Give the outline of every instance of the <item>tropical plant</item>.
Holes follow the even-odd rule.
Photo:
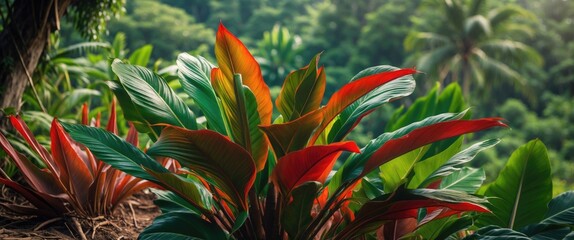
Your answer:
[[[195,115],[159,75],[145,68],[114,61],[112,68],[120,80],[110,84],[124,109],[126,119],[133,121],[138,130],[148,133],[155,142],[145,153],[104,129],[61,123],[75,140],[87,146],[97,158],[127,173],[156,183],[168,191],[157,191],[159,199],[156,203],[163,213],[140,235],[141,239],[173,238],[302,239],[328,238],[347,239],[370,234],[383,227],[387,234],[395,234],[400,221],[420,217],[420,225],[465,212],[488,212],[481,199],[460,191],[449,189],[433,189],[435,181],[456,171],[479,151],[495,144],[496,140],[481,142],[458,154],[456,145],[440,152],[448,152],[436,157],[443,161],[435,168],[438,172],[429,172],[413,190],[407,184],[412,178],[414,163],[432,147],[428,144],[503,125],[498,117],[473,120],[461,120],[467,113],[444,113],[423,119],[377,137],[361,149],[353,142],[344,140],[361,119],[385,103],[411,94],[414,89],[413,69],[400,69],[388,66],[376,66],[360,72],[347,84],[333,94],[325,105],[321,106],[326,84],[325,69],[318,64],[319,55],[313,58],[308,65],[287,75],[275,104],[280,116],[272,122],[273,107],[268,88],[262,77],[258,64],[241,41],[220,24],[216,37],[215,52],[217,67],[201,57],[180,54],[177,62],[181,85],[202,111],[203,117],[196,119]],[[153,158],[168,158],[177,160],[185,168],[177,173],[169,172]],[[393,182],[380,189],[373,175],[390,175]],[[398,176],[383,166],[403,161],[405,168]],[[335,163],[343,152],[349,152],[343,166],[332,172]],[[356,191],[361,191],[365,197],[355,199]],[[445,156],[453,158],[441,168]],[[414,160],[404,161],[405,155],[414,156]]]
[[[531,34],[531,29],[527,24],[513,21],[516,16],[525,19],[533,18],[531,13],[522,8],[512,5],[496,8],[486,12],[486,0],[473,0],[467,5],[465,1],[455,0],[426,1],[434,4],[429,7],[440,9],[440,14],[432,15],[437,23],[433,26],[441,26],[436,29],[429,29],[411,32],[404,41],[406,51],[418,51],[411,60],[415,59],[419,70],[426,72],[442,81],[447,77],[454,82],[458,81],[462,83],[465,96],[469,96],[471,87],[484,88],[488,89],[498,81],[510,81],[519,86],[526,86],[527,80],[516,70],[528,64],[542,65],[542,58],[534,49],[516,40],[517,35]]]
[[[552,199],[552,177],[550,163],[545,145],[539,140],[532,140],[515,150],[510,157],[505,167],[500,173],[495,181],[482,187],[478,193],[489,199],[488,208],[493,212],[479,215],[476,222],[470,227],[471,223],[453,219],[440,226],[436,225],[434,231],[439,232],[451,228],[456,223],[458,229],[462,229],[466,223],[468,229],[476,231],[464,239],[571,239],[574,235],[573,229],[574,221],[574,191],[565,192]],[[475,227],[481,227],[477,231]]]
[[[70,138],[56,118],[52,121],[50,153],[36,139],[20,116],[9,116],[10,123],[26,141],[42,161],[43,167],[38,167],[24,154],[17,152],[4,135],[0,133],[0,145],[18,168],[27,185],[16,182],[6,175],[0,176],[0,183],[14,190],[31,203],[33,207],[16,204],[4,204],[8,209],[23,214],[44,216],[49,217],[76,216],[93,217],[110,215],[121,202],[136,192],[155,185],[150,182],[129,175],[111,167],[107,164],[99,160],[87,149]],[[111,106],[112,111],[106,129],[111,134],[117,134],[115,111],[115,104]],[[139,146],[137,132],[132,126],[125,141],[135,147]],[[87,105],[83,105],[82,123],[87,125],[89,122]],[[92,123],[95,127],[99,127],[99,118]]]

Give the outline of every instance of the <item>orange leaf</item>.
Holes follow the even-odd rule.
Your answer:
[[[269,89],[265,83],[261,74],[260,66],[255,59],[249,52],[242,42],[226,29],[223,24],[220,23],[216,37],[215,53],[218,65],[226,79],[231,82],[234,78],[234,74],[241,74],[244,85],[248,86],[257,98],[257,107],[261,120],[261,124],[267,125],[271,123],[272,111],[272,104]]]

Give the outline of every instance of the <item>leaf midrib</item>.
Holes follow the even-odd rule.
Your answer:
[[[533,149],[533,145],[527,152],[527,155],[526,160],[521,172],[521,178],[519,182],[518,190],[516,196],[514,204],[509,221],[509,228],[513,229],[517,213],[518,208],[518,204],[519,204],[522,191],[522,188],[526,169],[530,160],[530,156]]]

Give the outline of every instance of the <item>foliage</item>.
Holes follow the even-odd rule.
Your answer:
[[[538,239],[542,238],[563,239],[568,235],[572,235],[572,231],[574,208],[574,191],[563,193],[552,199],[552,188],[550,164],[545,145],[539,140],[533,140],[519,148],[512,154],[505,167],[494,182],[483,187],[481,191],[489,200],[489,208],[493,214],[484,214],[479,217],[476,226],[483,227],[467,239],[483,239],[487,237],[500,237],[512,235],[520,235],[526,239]]]
[[[126,16],[110,23],[109,28],[109,32],[113,35],[119,32],[125,32],[129,47],[138,48],[149,43],[154,46],[154,51],[152,54],[152,59],[157,60],[161,57],[171,59],[176,56],[176,52],[185,51],[194,51],[198,54],[206,53],[212,46],[213,38],[213,32],[202,24],[195,21],[194,17],[186,14],[183,10],[169,6],[157,1],[144,0],[140,1],[129,2],[126,7],[127,12]]]
[[[153,186],[151,182],[142,180],[122,172],[97,159],[91,152],[71,139],[57,119],[52,120],[50,153],[36,139],[20,116],[10,116],[9,118],[13,126],[26,141],[42,161],[44,167],[38,167],[25,155],[16,151],[4,136],[0,133],[0,144],[13,161],[26,181],[28,186],[19,183],[6,176],[0,176],[0,182],[20,194],[34,206],[30,207],[16,204],[4,204],[8,209],[22,214],[52,217],[71,215],[89,216],[93,217],[111,214],[120,203],[135,192]],[[112,111],[106,129],[112,135],[117,133],[117,129],[115,114],[115,105],[111,106]],[[135,146],[138,145],[137,133],[133,127],[128,134],[126,141]],[[84,105],[82,124],[89,124],[87,105]],[[95,119],[95,126],[99,127],[99,119]]]
[[[447,78],[452,81],[458,81],[462,82],[464,92],[467,96],[473,86],[489,90],[498,80],[509,81],[524,87],[528,81],[516,70],[529,64],[542,65],[542,58],[534,49],[515,39],[525,33],[530,33],[531,29],[525,24],[512,20],[516,17],[532,18],[532,14],[521,7],[510,5],[485,11],[487,1],[481,0],[475,0],[468,3],[458,0],[428,1],[434,3],[428,7],[440,9],[439,22],[434,29],[427,31],[412,31],[404,41],[406,51],[418,51],[410,58],[417,59],[416,63],[420,70],[427,72],[440,80]]]
[[[82,35],[91,39],[97,39],[101,33],[105,31],[107,23],[113,16],[117,16],[124,11],[125,0],[90,0],[88,1],[75,1],[71,6],[69,17],[73,20],[76,29],[79,30]]]
[[[124,112],[126,118],[134,121],[156,141],[146,152],[142,152],[116,136],[100,129],[62,123],[74,139],[86,145],[98,158],[123,171],[158,184],[169,192],[158,192],[163,215],[141,234],[140,238],[147,239],[160,236],[201,237],[204,233],[193,229],[185,230],[172,228],[184,223],[201,226],[213,234],[237,238],[279,238],[286,235],[292,239],[321,238],[347,239],[373,232],[382,226],[390,226],[405,218],[416,218],[423,209],[427,212],[424,223],[465,212],[487,212],[482,200],[464,192],[446,189],[410,189],[400,182],[411,180],[412,169],[405,172],[406,178],[398,180],[396,185],[375,191],[355,202],[354,191],[361,190],[367,192],[370,174],[391,174],[393,171],[381,171],[380,165],[396,163],[405,154],[429,151],[429,144],[465,134],[505,125],[496,118],[462,120],[466,112],[435,115],[382,134],[360,150],[354,142],[343,141],[361,119],[388,101],[409,95],[414,89],[413,70],[382,66],[373,67],[361,72],[339,90],[322,106],[326,81],[323,67],[318,66],[318,57],[313,58],[310,64],[287,75],[275,104],[281,116],[271,122],[273,108],[268,87],[263,80],[258,64],[243,44],[221,24],[216,37],[215,51],[218,67],[203,58],[182,54],[178,59],[179,77],[185,90],[199,105],[207,121],[196,121],[194,114],[160,76],[147,69],[115,61],[111,67],[120,79],[115,84],[115,92],[121,104],[133,106]],[[454,156],[448,172],[468,170],[451,167],[468,161],[478,151],[496,143],[486,142]],[[185,168],[180,174],[170,172],[153,159],[176,159]],[[337,182],[329,177],[336,161],[343,152],[351,152],[344,165],[335,172]]]
[[[301,61],[300,57],[301,47],[301,41],[299,36],[292,36],[287,28],[275,25],[271,32],[264,32],[262,40],[258,43],[257,58],[258,61],[261,66],[263,75],[270,85],[279,85],[281,80],[290,72],[294,70],[298,66]]]

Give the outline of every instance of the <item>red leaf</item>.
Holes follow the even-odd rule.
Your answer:
[[[110,115],[108,120],[107,127],[106,126],[107,131],[111,132],[117,135],[118,133],[117,121],[116,114],[116,102],[115,98],[113,98],[110,111]]]
[[[89,118],[88,107],[87,103],[84,103],[82,106],[82,124],[84,125],[88,125],[89,123]]]
[[[504,123],[500,122],[501,118],[483,118],[485,119],[471,120],[457,120],[442,122],[428,126],[413,130],[408,134],[398,138],[390,140],[378,149],[367,161],[359,178],[367,174],[379,166],[393,159],[413,150],[431,143],[468,133],[476,132],[497,126],[506,127]]]
[[[70,138],[56,119],[54,119],[52,123],[51,132],[51,148],[54,160],[60,170],[59,179],[66,185],[72,196],[78,198],[80,204],[87,202],[88,198],[88,191],[85,191],[90,187],[94,180],[94,176],[91,169],[91,164],[88,158],[83,158],[78,154],[82,151],[79,146],[71,142]]]
[[[44,147],[39,144],[32,133],[24,122],[20,116],[9,116],[12,125],[24,138],[28,142],[32,149],[38,153],[40,157],[45,163],[51,172],[55,174],[59,174],[59,169],[56,168],[52,159],[52,157]]]
[[[328,102],[325,107],[325,119],[309,143],[312,144],[316,141],[325,128],[329,125],[332,120],[347,107],[354,102],[378,87],[386,83],[399,78],[403,76],[416,73],[415,69],[402,69],[394,71],[384,72],[367,76],[347,84],[340,89],[339,91],[335,92]]]
[[[360,150],[354,142],[341,142],[328,145],[311,146],[301,150],[289,153],[279,160],[273,172],[271,177],[276,186],[280,186],[287,193],[299,185],[309,181],[316,181],[324,183],[334,164],[338,156],[344,151],[359,152]]]
[[[162,132],[157,142],[148,150],[148,154],[155,157],[159,156],[172,158],[178,160],[181,164],[198,173],[202,176],[206,176],[213,180],[219,188],[220,188],[233,199],[233,203],[244,209],[248,207],[247,195],[255,180],[256,174],[256,170],[254,162],[249,153],[240,146],[232,142],[226,137],[216,132],[209,130],[199,130],[193,131],[175,127],[166,127]]]

